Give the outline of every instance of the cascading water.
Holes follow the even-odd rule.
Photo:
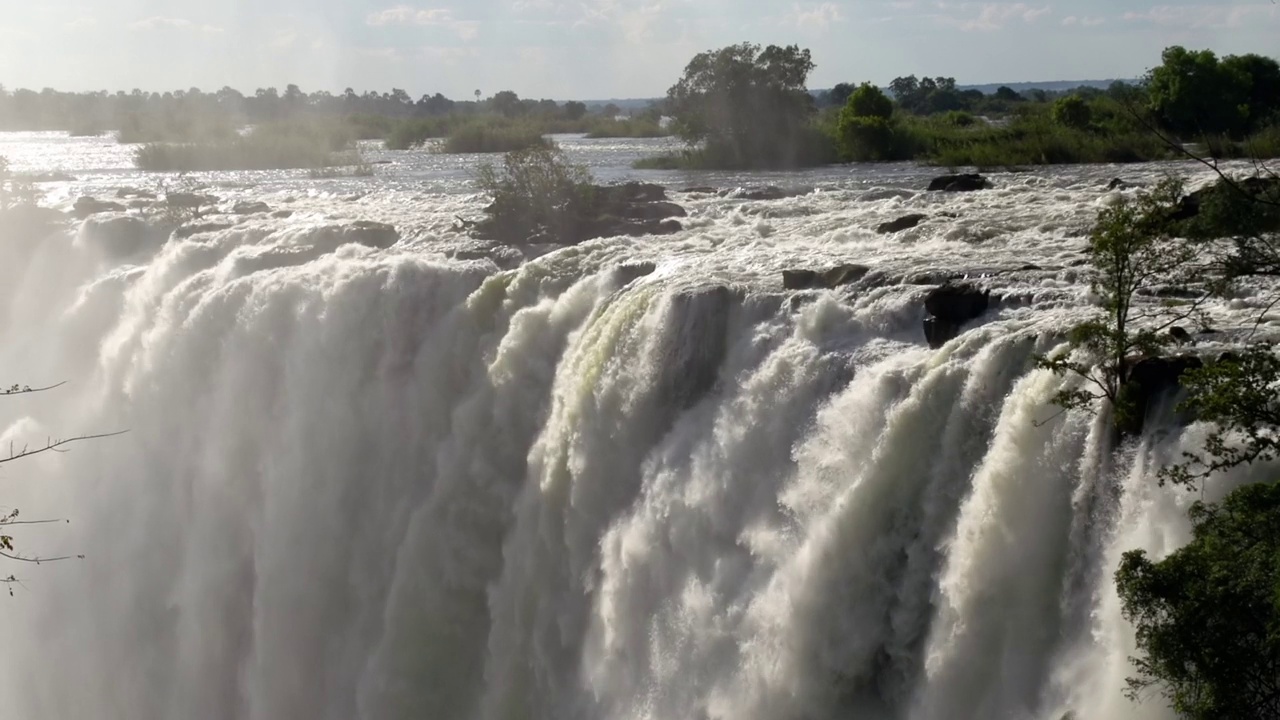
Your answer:
[[[90,220],[73,237],[9,238],[0,356],[8,381],[72,380],[62,391],[5,402],[3,440],[127,428],[130,434],[6,468],[4,501],[32,517],[70,517],[73,524],[24,532],[21,541],[33,553],[85,552],[87,560],[41,566],[0,613],[0,689],[10,718],[475,719],[706,720],[1170,717],[1158,701],[1134,706],[1122,694],[1133,642],[1109,579],[1122,551],[1140,547],[1162,555],[1187,540],[1186,495],[1154,487],[1152,467],[1198,441],[1201,430],[1159,429],[1117,455],[1104,452],[1106,423],[1082,414],[1057,414],[1049,401],[1064,381],[1033,367],[1079,306],[1074,270],[1011,284],[1007,305],[940,351],[928,350],[919,331],[921,286],[874,281],[857,293],[783,293],[772,277],[796,258],[872,257],[907,268],[949,243],[962,263],[984,265],[963,240],[943,235],[897,258],[885,239],[851,236],[837,204],[856,201],[889,214],[912,193],[861,190],[777,204],[765,215],[732,203],[700,208],[685,236],[665,241],[605,240],[556,251],[503,272],[487,261],[447,259],[438,217],[424,234],[384,249],[345,236],[319,215],[153,238],[144,225]],[[1079,192],[1055,199],[1063,217],[1095,207]],[[1059,238],[1038,257],[1065,254],[1062,224],[1036,231]],[[987,234],[965,220],[947,233]]]

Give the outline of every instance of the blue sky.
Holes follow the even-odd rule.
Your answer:
[[[930,0],[461,0],[201,0],[0,0],[0,83],[8,87],[157,90],[196,87],[211,91],[228,84],[244,91],[296,82],[306,90],[406,88],[413,96],[437,92],[458,98],[510,88],[524,97],[565,99],[657,96],[665,92],[695,52],[746,40],[809,47],[818,66],[809,86],[826,88],[839,81],[885,82],[902,74],[948,75],[966,83],[1135,77],[1157,61],[1160,49],[1174,43],[1224,53],[1280,53],[1280,5],[1269,2],[1191,2],[1160,4],[1082,0],[1075,2],[958,2]]]

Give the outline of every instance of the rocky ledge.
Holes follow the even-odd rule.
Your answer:
[[[607,186],[589,186],[575,198],[548,212],[531,213],[520,208],[501,207],[496,201],[485,209],[487,217],[479,221],[460,221],[460,226],[475,238],[511,244],[550,244],[571,245],[598,238],[623,236],[668,235],[681,231],[684,227],[676,218],[686,217],[688,213],[683,207],[667,200],[666,190],[662,186],[638,182],[629,182],[624,184]]]

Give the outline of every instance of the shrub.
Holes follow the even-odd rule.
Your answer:
[[[585,167],[570,163],[559,149],[548,144],[506,153],[501,167],[486,162],[477,169],[476,184],[480,190],[494,199],[486,209],[488,220],[483,223],[483,231],[500,241],[525,241],[529,236],[540,232],[550,237],[569,236],[573,224],[591,202],[593,190],[589,171]]]
[[[880,89],[868,83],[862,83],[849,97],[845,105],[845,110],[850,116],[865,118],[879,118],[887,120],[893,115],[893,103]]]
[[[525,125],[517,125],[502,123],[488,123],[476,122],[454,129],[436,150],[440,152],[453,154],[470,153],[505,153],[537,148],[549,149],[551,145],[539,129]]]
[[[359,164],[360,158],[348,150],[353,141],[350,129],[339,123],[315,123],[290,122],[266,124],[258,127],[246,135],[213,142],[172,144],[150,143],[139,148],[135,155],[135,163],[139,169],[156,172],[250,170],[312,168]]]
[[[1088,102],[1078,95],[1071,95],[1059,99],[1052,105],[1051,116],[1054,121],[1069,128],[1080,130],[1087,130],[1092,122],[1092,110]]]

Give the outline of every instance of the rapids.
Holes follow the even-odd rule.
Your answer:
[[[0,381],[68,386],[0,403],[0,439],[20,445],[54,436],[128,429],[129,434],[3,467],[4,506],[71,523],[25,529],[16,539],[27,553],[87,555],[84,560],[15,569],[23,581],[0,611],[0,693],[7,718],[395,720],[873,720],[1170,718],[1157,698],[1136,706],[1122,695],[1134,641],[1110,582],[1122,552],[1140,547],[1160,556],[1187,542],[1189,495],[1154,485],[1154,467],[1200,441],[1206,430],[1153,423],[1147,437],[1113,455],[1102,451],[1106,422],[1083,414],[1058,414],[1048,401],[1063,381],[1032,367],[1090,301],[1080,254],[1094,213],[1121,193],[1105,189],[1111,176],[1148,184],[1170,170],[1206,176],[1190,166],[1085,167],[996,175],[997,190],[959,195],[921,193],[932,170],[900,165],[755,175],[630,172],[627,165],[659,142],[565,142],[603,180],[633,177],[664,183],[691,213],[685,232],[670,238],[608,239],[522,257],[478,246],[452,228],[483,205],[467,184],[476,159],[379,152],[378,177],[313,181],[295,172],[195,175],[227,204],[248,198],[293,211],[288,219],[255,214],[179,238],[156,231],[153,223],[98,216],[47,237],[6,236],[0,274]],[[66,210],[78,196],[149,185],[111,141],[9,133],[0,145],[19,171],[67,171],[75,179],[45,184],[46,204]],[[941,351],[924,344],[921,299],[939,277],[957,272],[981,280],[1002,300]],[[781,270],[844,263],[871,265],[869,279],[847,291],[784,292]],[[1247,289],[1210,310],[1226,344],[1265,304]],[[796,197],[759,202],[679,192],[689,185],[764,186],[806,188]],[[401,240],[380,248],[342,230],[363,219],[395,224]],[[931,214],[919,228],[884,237],[869,229],[910,211]],[[1215,498],[1246,478],[1235,476],[1209,486]]]

